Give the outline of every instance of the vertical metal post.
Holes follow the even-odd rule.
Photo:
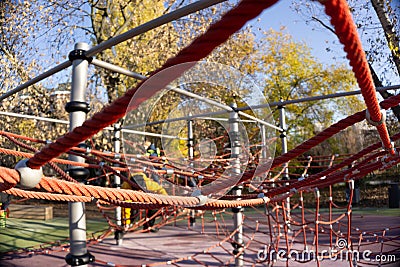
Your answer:
[[[267,141],[266,126],[262,124],[260,124],[261,140],[261,156],[260,163],[262,164],[268,161],[267,145]],[[264,182],[268,174],[263,174],[262,177]],[[274,183],[272,186],[274,187]]]
[[[266,134],[266,130],[265,125],[260,125],[261,129],[261,140],[262,144],[261,155],[263,160],[265,160],[267,157],[267,147]]]
[[[89,49],[89,45],[85,43],[75,43],[75,49],[69,54],[69,58],[72,62],[72,69],[71,100],[65,107],[66,111],[70,113],[69,117],[70,121],[70,125],[69,129],[71,132],[74,128],[82,125],[86,118],[86,114],[89,110],[89,105],[85,102],[87,82],[88,68],[89,61],[83,53]],[[87,266],[86,264],[94,261],[94,256],[87,251],[86,242],[86,224],[85,203],[81,202],[69,202],[69,225],[70,247],[70,252],[65,259],[68,264],[72,266]],[[71,166],[68,171],[73,178],[81,182],[85,181],[89,176],[89,172],[87,169]],[[69,160],[80,162],[84,162],[84,158],[70,154]]]
[[[120,228],[115,231],[115,236],[114,236],[117,245],[122,245],[123,235],[123,231],[121,230],[122,224],[122,208],[118,205],[115,209],[115,213],[116,225]],[[119,123],[115,123],[114,126],[114,137],[113,139],[114,143],[114,147],[115,159],[119,161],[120,157],[121,139],[121,124]],[[121,181],[120,176],[116,175],[114,175],[114,187],[118,189],[122,188],[121,187]],[[115,166],[119,166],[119,164],[115,164]]]
[[[287,128],[286,124],[285,107],[283,106],[278,106],[278,108],[280,112],[280,126],[283,130],[281,132],[280,136],[282,144],[282,154],[283,154],[287,153],[288,149],[287,142],[287,135],[286,128]],[[286,212],[287,224],[287,225],[290,232],[290,197],[287,197],[285,201],[286,207],[285,205]],[[282,180],[289,180],[289,174],[288,163],[285,163]],[[285,184],[288,185],[288,183]]]
[[[194,161],[193,163],[194,155],[194,143],[193,124],[193,120],[188,120],[187,124],[188,130],[188,140],[187,144],[188,148],[188,153],[189,165],[192,170],[194,167]],[[191,227],[195,226],[195,222],[196,220],[195,215],[196,211],[194,209],[190,209],[190,216],[189,218]],[[192,185],[192,182],[188,182],[188,185]],[[188,177],[189,180],[193,179],[192,177]],[[191,114],[188,115],[191,116]]]
[[[240,161],[239,157],[240,153],[240,142],[239,121],[239,117],[238,112],[234,111],[237,107],[236,103],[232,103],[231,106],[233,110],[230,114],[229,120],[231,144],[231,155],[233,168],[232,169],[233,172],[232,175],[240,175]],[[243,207],[239,206],[232,209],[233,213],[234,227],[237,231],[234,237],[235,241],[234,248],[236,249],[232,252],[236,255],[235,262],[235,266],[240,267],[244,265],[243,256]],[[242,199],[241,198],[243,186],[241,185],[237,185],[232,189],[235,196],[236,194],[238,200]]]
[[[188,120],[188,125],[187,123],[188,131],[188,144],[187,142],[188,150],[188,155],[190,163],[190,166],[193,167],[194,151],[194,142],[193,125],[193,120]],[[190,114],[189,116],[191,116]]]

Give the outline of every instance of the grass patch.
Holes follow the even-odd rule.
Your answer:
[[[18,249],[37,246],[44,243],[48,243],[60,241],[65,241],[69,236],[69,227],[67,218],[57,218],[47,221],[39,220],[21,219],[9,218],[7,221],[7,228],[0,228],[0,253],[2,253]],[[105,221],[87,220],[87,234],[88,238],[92,237],[92,233],[108,229],[108,225]]]
[[[400,208],[353,208],[353,214],[362,215],[380,215],[385,216],[396,217],[400,216]]]
[[[396,217],[400,217],[400,208],[381,208],[353,207],[352,210],[353,215],[374,215],[383,216]],[[250,215],[257,215],[261,217],[264,216],[264,207],[250,208],[245,207],[245,214]],[[332,210],[333,214],[341,214],[346,212],[346,209],[337,209],[333,208]],[[311,208],[306,208],[306,214],[314,214],[315,210],[315,207]],[[322,214],[329,214],[329,208],[320,208],[319,211]],[[301,209],[297,208],[290,212],[294,214],[301,214]],[[204,217],[207,218],[212,219],[211,213],[209,213]],[[226,210],[230,212],[230,208]],[[216,217],[219,218],[219,215]]]
[[[355,215],[376,215],[380,216],[399,217],[400,215],[400,208],[373,208],[357,207],[353,207],[352,210],[352,214]],[[345,213],[347,209],[335,209],[335,207],[332,211],[333,214],[338,214]],[[319,212],[323,214],[328,214],[330,209],[326,208],[321,208],[320,207]],[[300,208],[292,211],[290,212],[298,214],[302,212],[301,211]],[[315,208],[309,208],[306,213],[311,213],[315,212]]]

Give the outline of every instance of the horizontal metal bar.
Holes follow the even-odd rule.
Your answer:
[[[143,80],[147,78],[147,77],[138,73],[130,71],[119,66],[93,58],[94,59],[90,62],[94,65],[108,70],[114,71],[114,72],[126,75],[126,76],[141,80]]]
[[[188,5],[161,16],[132,29],[124,33],[114,37],[90,49],[86,53],[87,57],[94,56],[99,53],[118,44],[128,40],[136,36],[175,20],[201,10],[209,7],[216,4],[226,1],[227,0],[202,0]]]
[[[41,74],[33,78],[13,89],[7,92],[0,96],[0,102],[12,95],[17,93],[36,83],[41,81],[47,78],[52,75],[57,73],[67,68],[73,64],[69,61],[66,61]]]
[[[229,121],[229,119],[227,118],[210,117],[206,117],[205,116],[201,117],[202,119],[209,120],[224,121]],[[239,121],[243,123],[243,122],[250,123],[254,123],[257,121],[253,120],[244,120],[240,119]]]
[[[0,115],[6,116],[17,117],[17,118],[30,119],[41,121],[58,123],[62,124],[69,125],[69,121],[49,118],[35,116],[22,114],[7,112],[0,112]],[[126,129],[123,128],[121,131],[127,133],[131,133],[141,135],[151,136],[158,137],[162,137],[171,139],[188,140],[187,138],[176,136],[160,134],[146,132]],[[114,127],[105,127],[104,130],[114,131]]]
[[[15,113],[7,112],[0,112],[0,115],[15,117],[27,119],[32,119],[41,121],[52,122],[69,125],[69,122],[64,120],[55,119],[40,117],[29,115]]]
[[[235,110],[243,111],[251,109],[255,109],[269,107],[283,106],[305,102],[311,101],[315,101],[341,97],[349,96],[361,94],[361,90],[355,90],[357,91],[346,92],[342,92],[326,95],[317,96],[291,100],[272,102],[260,105],[248,106],[238,108]],[[147,77],[138,73],[127,70],[115,65],[106,62],[102,62],[100,66],[100,64],[97,66],[103,67],[116,72],[141,80],[146,79]],[[400,89],[400,85],[393,85],[395,86],[377,87],[376,90],[377,92],[391,90]],[[223,114],[222,112],[217,114]]]
[[[99,53],[114,46],[127,40],[151,30],[180,18],[222,2],[224,2],[227,0],[201,0],[178,9],[147,22],[132,29],[124,33],[109,39],[88,50],[85,54],[85,56],[90,57],[94,56]],[[45,72],[17,87],[7,92],[0,96],[0,102],[6,98],[48,77],[72,65],[71,61],[66,61]]]
[[[187,141],[189,139],[187,138],[177,136],[161,134],[154,133],[148,132],[139,131],[122,128],[122,130],[121,131],[125,133],[130,133],[140,135],[150,136],[162,138],[175,139]]]
[[[215,101],[215,100],[203,97],[193,93],[174,87],[168,86],[165,88],[183,95],[190,97],[220,108],[226,111],[221,113],[221,114],[232,111],[232,108],[229,106]],[[99,60],[93,60],[92,63],[97,66],[122,74],[141,80],[147,79],[147,77],[138,73],[130,71],[110,63]],[[273,125],[246,113],[239,111],[239,115],[249,118],[249,119],[259,123],[275,129],[282,132],[283,129],[274,125]],[[181,120],[187,120],[189,117],[183,117],[179,119],[165,120],[161,121],[163,123]],[[135,127],[142,127],[145,125],[142,124]],[[194,115],[196,117],[198,116]],[[206,113],[209,114],[211,113]],[[203,117],[205,116],[200,116]],[[150,124],[145,124],[148,125]]]
[[[242,111],[252,109],[265,108],[265,106],[273,107],[280,106],[284,106],[292,104],[302,103],[305,102],[322,100],[341,97],[356,95],[361,94],[361,90],[355,90],[357,91],[346,92],[342,92],[326,95],[317,96],[291,100],[272,102],[271,102],[267,104],[260,105],[256,105],[249,107],[243,107],[237,109]],[[377,86],[376,91],[384,91],[391,90],[400,89],[400,85],[395,85],[393,86],[382,87],[378,87]]]
[[[134,125],[125,126],[126,129],[133,129],[146,126],[159,125],[157,124],[167,123],[185,120],[198,119],[204,117],[210,117],[210,116],[226,114],[227,113],[225,110],[221,110],[221,111],[212,112],[199,114],[186,116],[184,117],[173,118],[161,120],[150,122]]]
[[[282,132],[282,128],[276,126],[268,123],[243,112],[241,111],[270,107],[283,106],[311,101],[315,101],[333,98],[349,96],[361,94],[360,90],[349,92],[341,92],[333,94],[310,97],[299,99],[283,101],[272,102],[260,105],[247,106],[239,108],[236,108],[240,115],[251,119],[252,120]],[[221,115],[232,110],[232,108],[228,106],[215,101],[178,88],[167,86],[167,88],[176,92],[205,102],[223,109],[222,111],[213,112],[182,117],[156,121],[133,126],[127,126],[130,128],[142,127],[148,125],[154,125],[164,123],[173,122],[181,120],[188,120],[197,118],[214,119],[208,116]],[[135,78],[141,80],[146,79],[147,77],[138,73],[130,71],[115,65],[102,61],[96,60],[95,65]],[[378,91],[386,91],[400,88],[400,85],[394,85],[396,86],[378,87],[375,89]],[[216,117],[215,120],[219,120]]]

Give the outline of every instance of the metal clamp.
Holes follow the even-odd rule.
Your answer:
[[[367,108],[366,113],[366,115],[365,116],[368,123],[376,127],[382,124],[386,121],[386,110],[382,109],[380,110],[381,112],[381,117],[380,121],[374,121],[372,120],[369,112]]]
[[[75,49],[70,52],[68,56],[69,61],[71,61],[71,62],[78,59],[86,60],[90,63],[92,62],[93,58],[94,57],[87,57],[85,53],[86,53],[86,51],[81,49]]]
[[[18,172],[20,176],[20,180],[18,186],[21,188],[26,189],[30,189],[36,187],[36,185],[40,183],[41,179],[43,176],[42,168],[38,169],[33,169],[29,167],[26,163],[28,162],[28,159],[23,159],[16,164],[15,168]]]
[[[69,101],[65,106],[65,110],[69,113],[73,112],[80,111],[87,113],[90,111],[90,107],[88,103],[79,101]]]
[[[90,176],[90,172],[88,169],[81,167],[78,167],[74,168],[70,168],[65,171],[73,178],[79,182],[86,182],[86,181]]]
[[[259,193],[261,194],[258,194],[257,198],[261,198],[264,202],[264,204],[266,204],[270,202],[270,198],[266,197],[264,193]]]
[[[389,148],[384,145],[382,141],[382,149],[388,152],[390,152],[394,149],[395,150],[394,142],[392,141],[390,142],[391,146]]]
[[[95,258],[91,253],[87,252],[86,254],[77,256],[70,253],[65,257],[65,259],[66,263],[72,266],[76,266],[85,265],[87,264],[95,261]]]
[[[192,192],[191,197],[196,197],[199,201],[199,202],[197,206],[202,206],[206,204],[208,200],[208,197],[202,194],[202,193],[200,189],[196,189]]]

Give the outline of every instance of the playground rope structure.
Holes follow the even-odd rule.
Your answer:
[[[240,196],[226,195],[217,200],[201,204],[199,198],[155,194],[141,191],[112,188],[78,183],[57,165],[77,166],[99,170],[107,179],[109,175],[117,175],[135,189],[133,183],[124,173],[131,169],[141,170],[145,167],[155,174],[168,180],[170,173],[187,177],[201,177],[206,181],[213,181],[224,178],[222,174],[196,170],[191,172],[171,166],[163,168],[162,158],[147,160],[139,158],[130,166],[115,159],[115,154],[93,150],[89,152],[76,146],[123,117],[129,109],[134,109],[178,77],[193,65],[188,65],[172,75],[163,75],[163,70],[181,63],[200,61],[252,19],[278,1],[243,0],[189,45],[151,74],[149,78],[157,77],[159,82],[147,79],[73,130],[48,145],[45,141],[1,131],[0,135],[16,146],[32,153],[0,148],[0,153],[29,159],[27,165],[34,170],[46,165],[57,173],[57,178],[43,177],[38,185],[32,190],[17,188],[20,177],[16,170],[0,167],[0,191],[22,198],[30,198],[72,202],[94,202],[112,228],[92,243],[100,241],[114,230],[137,231],[147,222],[142,210],[160,209],[153,217],[161,217],[157,226],[186,222],[189,207],[197,210],[196,215],[201,221],[201,233],[213,232],[219,239],[218,243],[195,254],[162,262],[145,263],[145,267],[172,264],[176,266],[191,261],[204,266],[211,260],[221,265],[231,264],[238,256],[236,249],[243,248],[246,252],[244,260],[247,264],[272,263],[278,259],[272,254],[282,249],[299,253],[312,249],[316,253],[295,261],[307,263],[314,260],[318,267],[323,259],[329,257],[322,252],[330,249],[338,257],[344,251],[373,247],[375,253],[399,252],[400,228],[360,230],[352,224],[352,202],[355,190],[354,183],[374,171],[388,169],[400,163],[400,158],[393,143],[400,138],[400,132],[390,137],[381,111],[396,106],[400,103],[400,96],[394,96],[379,103],[366,58],[346,1],[342,0],[320,1],[324,7],[346,52],[364,99],[367,109],[341,120],[290,151],[275,158],[270,168],[271,173],[277,173],[274,178],[266,178],[258,190]],[[321,158],[320,162],[326,163],[325,169],[317,173],[308,174],[312,163],[318,162],[317,158],[303,156],[309,150],[338,133],[365,119],[376,127],[382,142],[368,146],[356,154],[340,157]],[[246,207],[251,213],[244,215],[243,225],[244,231],[243,245],[235,243],[234,237],[238,230],[227,224],[225,217],[231,215],[228,208]],[[139,210],[134,225],[118,225],[110,212],[117,206]],[[278,179],[282,173],[282,166],[294,160],[305,163],[299,167],[304,169],[299,178],[283,181]],[[343,207],[334,202],[333,185],[344,182],[349,187],[347,204]],[[269,170],[248,168],[238,183],[250,189],[249,182],[254,176],[259,176]],[[64,153],[85,157],[88,163],[80,163],[58,158]],[[143,84],[150,89],[129,105],[133,96]],[[306,209],[305,197],[309,201],[314,197],[314,210]],[[327,215],[320,211],[322,198],[328,205]],[[288,211],[285,202],[289,196],[294,204]],[[329,188],[328,195],[321,196],[320,189]],[[353,266],[354,254],[345,259]],[[33,143],[43,145],[40,151],[33,147]],[[220,166],[229,164],[228,160],[220,159]],[[63,251],[69,247],[62,245]],[[227,256],[220,256],[222,251]],[[285,255],[288,263],[290,257]],[[369,264],[365,259],[362,263]],[[292,172],[291,177],[297,176]]]

